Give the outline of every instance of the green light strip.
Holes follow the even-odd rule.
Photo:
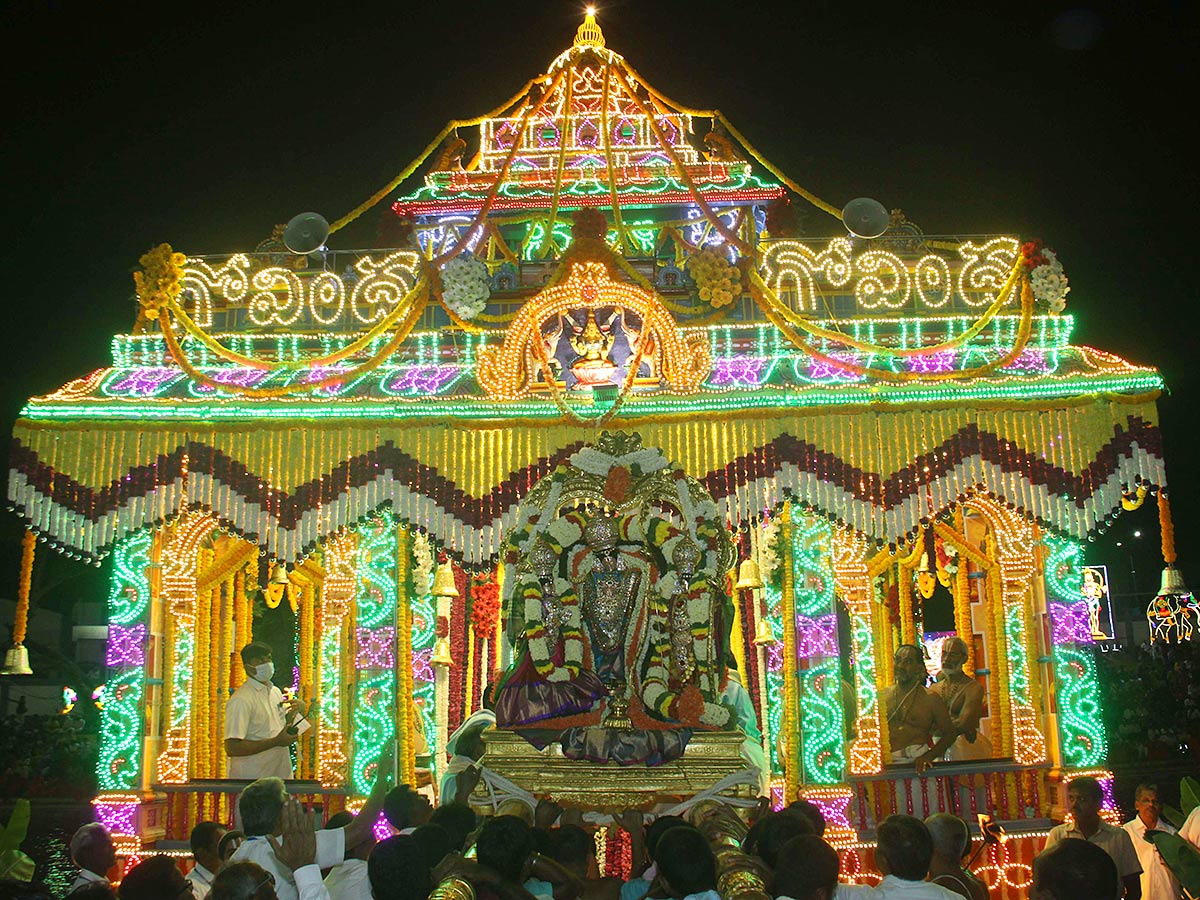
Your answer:
[[[982,386],[904,386],[843,384],[797,391],[761,391],[744,395],[717,394],[695,398],[630,398],[622,409],[622,418],[746,410],[794,409],[978,401],[1040,401],[1070,399],[1098,394],[1137,394],[1161,391],[1165,384],[1158,374],[1086,378],[1062,378],[1051,383],[1016,380],[1011,384],[988,383]],[[562,415],[552,403],[521,401],[505,403],[481,399],[473,401],[424,399],[405,404],[383,401],[327,402],[297,401],[273,406],[234,402],[217,405],[168,402],[158,405],[133,400],[126,403],[30,401],[21,411],[21,417],[36,421],[64,420],[197,421],[235,421],[245,419],[418,419],[436,417],[470,420],[557,419]],[[597,406],[594,416],[601,416],[607,408]],[[577,409],[586,417],[590,415],[582,405]]]

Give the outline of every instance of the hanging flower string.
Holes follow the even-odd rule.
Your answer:
[[[36,537],[32,530],[25,530],[22,541],[22,554],[19,575],[18,591],[13,632],[13,645],[18,646],[22,645],[27,631],[28,616],[31,586],[31,580],[36,544]]]

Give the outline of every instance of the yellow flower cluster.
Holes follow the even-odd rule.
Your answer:
[[[174,252],[169,244],[162,243],[139,258],[143,271],[134,273],[136,292],[144,317],[148,319],[157,318],[161,309],[177,298],[181,291],[181,282],[187,260],[186,254]]]
[[[729,263],[726,247],[707,246],[690,257],[687,264],[688,272],[697,285],[700,299],[711,304],[716,309],[732,304],[742,293],[740,271]]]

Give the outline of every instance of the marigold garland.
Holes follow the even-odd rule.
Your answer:
[[[36,537],[32,531],[27,529],[22,537],[22,554],[19,573],[17,600],[13,631],[13,645],[22,645],[26,635],[30,600],[31,582],[36,546]]]
[[[1174,535],[1174,528],[1166,489],[1160,489],[1158,496],[1158,507],[1161,536],[1162,555],[1166,565],[1173,565],[1177,558]]]
[[[162,311],[177,299],[182,289],[182,281],[187,258],[185,254],[174,252],[169,243],[163,243],[148,251],[140,257],[139,262],[143,267],[143,271],[133,273],[137,298],[141,307],[139,318],[150,320],[158,319]]]

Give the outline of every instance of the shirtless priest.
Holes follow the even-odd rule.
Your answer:
[[[954,743],[957,733],[945,704],[941,697],[925,688],[927,673],[922,652],[918,647],[906,644],[896,648],[894,659],[895,684],[888,689],[884,698],[888,731],[890,737],[891,763],[896,764],[914,763],[918,774],[922,773]],[[934,735],[940,735],[935,742]]]

